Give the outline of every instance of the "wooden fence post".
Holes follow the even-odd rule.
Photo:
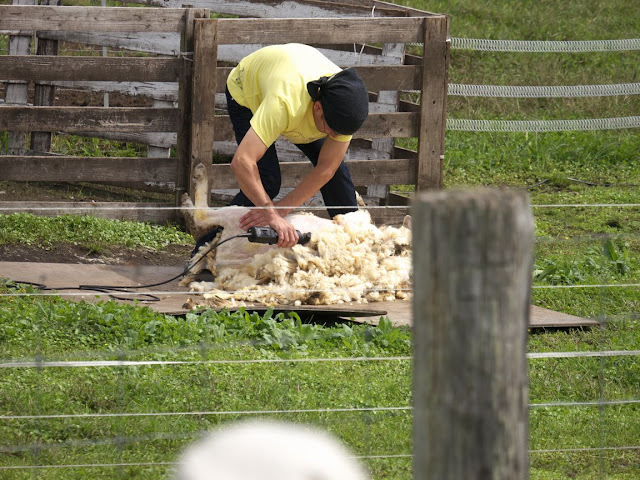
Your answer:
[[[217,30],[218,23],[216,19],[196,20],[194,38],[194,63],[192,97],[191,132],[191,153],[189,166],[188,191],[191,198],[195,198],[195,187],[192,183],[192,170],[199,163],[204,163],[208,173],[212,164],[215,118],[215,99],[217,83],[217,59],[218,55]],[[206,199],[209,204],[210,192]]]
[[[424,22],[423,71],[420,108],[420,122],[418,142],[418,166],[416,186],[417,190],[442,187],[442,165],[444,154],[444,140],[446,124],[446,103],[449,56],[448,25],[448,17],[425,17]]]
[[[414,309],[414,479],[458,480],[463,479],[523,480],[528,478],[528,387],[526,349],[532,265],[533,223],[527,192],[481,189],[474,191],[442,191],[417,193],[412,206]]]
[[[194,56],[194,31],[196,18],[208,18],[209,10],[186,8],[184,16],[185,25],[181,35],[180,49],[184,64],[179,81],[179,99],[180,121],[178,132],[177,145],[178,167],[176,182],[176,204],[180,206],[182,193],[189,190],[191,171],[192,119],[192,109],[193,93],[192,89]]]

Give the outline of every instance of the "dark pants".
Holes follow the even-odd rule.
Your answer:
[[[351,212],[357,210],[355,188],[346,164],[343,160],[334,176],[320,190],[331,219],[336,215]],[[262,183],[266,192],[272,199],[279,194],[281,183],[281,174],[275,145],[271,145],[257,164]],[[250,121],[253,115],[249,109],[238,104],[231,96],[227,88],[226,93],[229,114],[235,134],[236,140],[239,145],[251,126]],[[295,144],[315,166],[317,162],[324,139],[308,144]],[[232,201],[230,205],[253,206],[253,204],[241,190]]]

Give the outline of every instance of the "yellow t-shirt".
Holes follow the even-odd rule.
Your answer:
[[[293,143],[304,144],[310,143],[327,136],[316,128],[313,118],[312,109],[313,103],[306,87],[307,83],[323,76],[330,76],[342,70],[314,48],[303,44],[287,44],[264,47],[245,57],[231,72],[227,81],[227,86],[231,95],[237,103],[250,109],[253,114],[250,125],[268,148],[281,134]],[[339,141],[350,141],[351,135],[334,137]]]

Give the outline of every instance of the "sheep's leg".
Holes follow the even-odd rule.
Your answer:
[[[215,236],[208,241],[207,247],[201,247],[199,252],[194,255],[189,263],[189,269],[193,275],[203,270],[209,270],[212,274],[216,273],[216,250],[209,252],[203,260],[202,255],[208,250],[208,246],[220,240],[223,229],[229,230],[230,234],[234,230],[231,226],[239,223],[239,216],[243,211],[215,208],[209,208],[209,197],[210,193],[206,167],[200,163],[193,170],[193,187],[194,196],[193,201],[187,194],[183,195],[182,204],[184,208],[183,212],[188,230],[197,241],[203,241],[205,235],[211,236],[215,231]]]
[[[182,206],[184,209],[182,213],[186,223],[187,228],[194,238],[198,239],[208,231],[211,227],[211,215],[208,211],[209,188],[206,167],[200,162],[193,170],[194,199],[192,200],[187,193],[183,194],[182,199]]]
[[[209,190],[208,178],[206,168],[201,162],[193,168],[193,172],[194,196],[194,203],[197,208],[208,208]]]
[[[181,213],[185,221],[187,231],[195,237],[195,233],[197,230],[196,221],[194,217],[195,207],[188,193],[184,193],[182,196],[181,208],[182,207]]]
[[[210,218],[211,214],[208,210],[209,197],[210,193],[206,168],[201,162],[193,168],[194,202],[195,207],[194,214],[194,219],[197,226],[202,227],[207,231],[210,227]]]

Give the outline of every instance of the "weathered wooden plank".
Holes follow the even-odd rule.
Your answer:
[[[75,134],[91,137],[103,138],[111,140],[131,142],[146,145],[152,145],[163,148],[171,148],[177,145],[177,134],[172,132],[158,133],[99,132],[82,132]],[[363,139],[353,139],[348,154],[348,160],[377,160],[389,158],[388,154],[371,149],[371,140]],[[303,153],[287,140],[280,139],[275,142],[279,158],[282,161],[308,161]],[[219,140],[214,141],[213,150],[216,154],[232,156],[237,147],[235,140]],[[395,147],[393,157],[397,159],[417,159],[417,153],[411,150]]]
[[[159,100],[178,101],[178,83],[162,81],[151,82],[129,81],[87,81],[55,80],[53,81],[42,81],[41,83],[72,89],[99,92],[105,91],[152,98]],[[403,66],[395,66],[383,67],[374,66],[370,67],[360,67],[358,70],[370,91],[375,91],[388,88],[409,89],[418,89],[420,85],[412,85],[413,79],[421,76],[421,68],[412,66],[407,69]],[[226,85],[226,78],[232,67],[218,67],[217,71],[216,92],[216,107],[221,108],[226,108],[226,99],[223,93]],[[400,111],[409,112],[420,112],[419,104],[408,104],[404,101],[400,101]],[[371,104],[369,113],[380,113],[375,110],[375,104]]]
[[[11,201],[9,202],[0,202],[0,213],[7,214],[16,212],[29,213],[41,216],[55,216],[67,214],[74,215],[92,215],[102,218],[149,222],[161,224],[179,221],[179,215],[173,204],[159,203],[98,202],[48,202],[26,201]],[[401,225],[403,218],[408,214],[408,210],[405,206],[396,208],[379,208],[369,209],[373,222],[378,225]],[[322,212],[315,211],[316,215]]]
[[[419,129],[419,113],[389,113],[387,114],[370,114],[360,130],[354,134],[354,139],[366,139],[386,137],[416,137]],[[235,141],[235,137],[230,120],[227,115],[216,115],[214,130],[215,134],[214,141]],[[142,144],[144,139],[148,139],[151,134],[143,135],[136,132],[148,132],[152,130],[136,130],[122,131],[118,134],[110,135],[111,138],[119,138],[137,141],[133,138],[139,138]],[[84,127],[73,128],[74,133],[81,133],[88,136],[92,136],[92,129]],[[167,141],[175,142],[175,136],[171,138],[172,133],[167,133]],[[155,141],[155,145],[164,146],[168,143]],[[92,107],[66,107],[70,108],[83,108],[87,111]],[[112,131],[105,128],[99,131],[108,133]],[[159,112],[167,109],[154,109]],[[0,113],[2,110],[7,107],[0,107]],[[0,120],[0,129],[2,126],[2,120]],[[95,133],[100,132],[95,129]]]
[[[91,215],[102,218],[160,223],[161,224],[177,221],[178,217],[177,211],[172,204],[160,203],[103,202],[48,202],[26,201],[11,201],[7,202],[0,202],[0,213],[7,214],[15,212],[30,213],[41,216],[55,216],[67,214],[72,215]]]
[[[354,44],[351,44],[351,49],[343,50],[341,44],[336,44],[336,48],[332,49],[327,46],[318,46],[317,49],[324,55],[337,65],[344,67],[364,65],[396,65],[399,63],[397,59],[380,55],[378,50],[374,54],[362,53],[358,50],[354,52]],[[246,44],[224,45],[219,46],[218,60],[223,61],[236,63],[249,54],[266,45],[262,43],[257,44]]]
[[[394,155],[390,155],[386,152],[376,150],[371,147],[371,140],[359,139],[351,142],[346,158],[349,160],[378,160],[392,158],[416,158],[416,152],[404,149],[394,148]],[[308,161],[307,157],[294,145],[284,138],[277,140],[275,144],[278,152],[278,157],[280,161]],[[215,153],[222,155],[232,156],[237,148],[236,141],[217,141],[213,144]]]
[[[37,56],[0,56],[0,80],[55,81],[53,80],[70,81],[158,82],[177,82],[183,64],[182,60],[175,58],[127,57],[80,57],[48,56],[41,55]]]
[[[61,40],[79,44],[90,45],[106,46],[164,55],[178,56],[181,51],[188,51],[180,49],[180,35],[173,33],[112,33],[100,32],[92,33],[41,31],[37,35],[42,38]],[[345,50],[337,49],[340,45],[336,45],[336,49],[317,47],[321,52],[336,64],[344,67],[366,65],[393,65],[399,63],[394,58],[381,56],[378,49],[370,46],[366,47],[363,53],[354,53],[352,44],[350,49]],[[219,45],[218,60],[236,63],[249,54],[265,45],[261,44]]]
[[[376,12],[379,7],[387,7],[389,6],[400,7],[407,16],[416,17],[423,17],[442,16],[442,13],[432,12],[422,10],[415,8],[404,6],[396,5],[392,3],[382,1],[374,0],[373,3],[376,7]],[[348,3],[353,2],[351,1],[358,2],[362,0],[342,0]]]
[[[128,49],[135,51],[165,55],[177,56],[181,53],[180,44],[180,34],[176,33],[119,33],[99,32],[91,33],[59,31],[38,31],[39,38],[55,39],[83,45],[94,45]]]
[[[375,159],[386,158],[382,152],[379,153],[372,149],[372,142],[368,139],[353,139],[350,145],[349,152],[355,151],[359,153],[353,159]],[[417,159],[417,152],[412,150],[395,146],[391,158],[404,158]],[[365,155],[368,151],[377,155],[372,156]]]
[[[154,182],[171,182],[175,181],[177,159],[173,158],[89,157],[57,156],[0,156],[0,179],[8,181],[112,181],[125,177],[127,181]]]
[[[423,61],[423,83],[421,96],[420,121],[418,148],[419,161],[418,166],[417,189],[442,188],[442,166],[444,158],[444,140],[446,120],[447,77],[449,61],[448,17],[425,18]]]
[[[419,65],[362,65],[354,67],[366,85],[369,91],[390,90],[419,90],[422,85],[422,67]],[[224,92],[227,77],[233,67],[218,67],[217,72],[218,77],[216,87],[216,92]]]
[[[392,90],[419,90],[422,85],[422,67],[417,65],[391,65],[387,66],[361,66],[355,67],[367,87],[369,91]]]
[[[101,107],[32,107],[0,106],[0,130],[33,131],[55,131],[78,132],[90,130],[97,131],[161,132],[177,131],[179,115],[178,109],[161,109],[134,107],[105,108]]]
[[[383,136],[408,137],[416,137],[418,131],[419,117],[418,113],[393,113],[391,114],[371,114],[363,126],[354,136],[354,142]],[[115,132],[106,130],[98,131],[92,131],[88,129],[77,129],[74,133],[91,137],[107,138],[117,140],[168,147],[176,146],[177,138],[174,132],[161,133],[124,131]],[[215,116],[215,142],[235,142],[235,137],[230,120],[226,115]],[[399,158],[407,158],[411,156],[416,156],[416,153],[396,148],[393,155]],[[223,153],[228,153],[229,149],[225,149]],[[214,143],[214,152],[217,150]],[[380,154],[375,156],[380,159]]]
[[[372,17],[372,13],[379,17],[402,17],[411,15],[406,7],[383,2],[361,1],[352,4],[343,1],[339,2],[315,1],[311,0],[279,1],[221,0],[191,0],[190,5],[201,8],[208,8],[215,12],[244,17],[279,18],[318,18],[341,17]],[[125,2],[140,3],[154,6],[173,7],[179,7],[183,4],[182,0],[144,0],[140,2],[133,0],[125,0]],[[425,12],[420,12],[425,16]]]
[[[419,18],[349,18],[327,19],[322,18],[310,19],[268,19],[219,19],[218,38],[220,44],[249,43],[284,43],[293,42],[308,43],[310,38],[317,43],[339,43],[352,42],[356,43],[379,42],[422,42],[424,35],[424,20]]]
[[[417,136],[419,125],[419,115],[415,113],[390,113],[382,114],[374,113],[369,116],[361,128],[354,134],[354,138],[406,137],[413,137]],[[235,138],[229,118],[225,115],[217,115],[215,121],[215,140],[234,140]]]
[[[105,8],[66,6],[62,7],[44,6],[14,6],[0,5],[0,30],[25,30],[29,31],[40,30],[63,30],[81,32],[181,32],[184,27],[184,9],[153,9],[141,7],[115,7]]]
[[[405,112],[410,112],[419,113],[421,112],[421,108],[420,104],[412,102],[401,100],[399,103],[399,107],[400,111]]]
[[[389,113],[387,114],[370,114],[360,130],[354,134],[354,138],[408,137],[414,137],[418,134],[420,118],[418,114],[414,113]]]
[[[96,92],[116,92],[129,95],[151,98],[158,100],[176,102],[178,99],[178,82],[109,82],[93,81],[89,82],[81,81],[48,81],[41,83],[62,87],[65,89]]]
[[[347,163],[352,177],[356,186],[366,186],[370,184],[413,184],[415,180],[415,171],[416,161],[409,159],[390,159],[386,160],[348,160]],[[304,176],[313,169],[311,162],[304,162],[284,162],[280,164],[282,175],[282,187],[292,187],[298,185]],[[231,188],[236,185],[236,180],[228,164],[214,164],[209,166],[208,176],[211,189],[222,189]]]

